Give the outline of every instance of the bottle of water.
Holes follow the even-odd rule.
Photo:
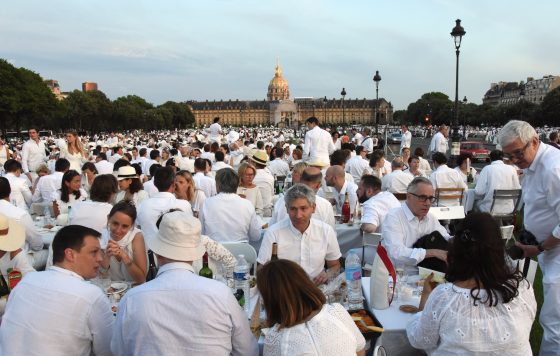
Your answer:
[[[346,258],[345,265],[345,271],[347,284],[348,294],[348,309],[351,310],[363,309],[362,295],[361,276],[361,263],[360,258],[354,251],[350,251]]]
[[[244,308],[247,313],[249,312],[249,301],[250,297],[249,290],[250,289],[249,280],[250,277],[249,272],[250,267],[246,260],[245,261],[244,255],[238,255],[237,263],[234,269],[234,291],[239,289],[243,290],[245,297],[245,301]]]
[[[44,211],[43,226],[45,226],[51,224],[51,217],[50,210],[49,206],[45,206]]]

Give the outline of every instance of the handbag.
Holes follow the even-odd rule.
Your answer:
[[[448,251],[449,242],[443,237],[439,231],[433,231],[432,233],[425,235],[421,237],[413,244],[412,248],[432,249],[436,249]],[[439,259],[435,257],[429,257],[431,258],[426,258],[416,265],[417,266],[445,273],[447,268],[446,262]]]

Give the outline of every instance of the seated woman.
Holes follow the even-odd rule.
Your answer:
[[[448,252],[446,282],[432,290],[431,275],[425,282],[419,309],[423,311],[415,315],[407,326],[408,339],[413,347],[424,350],[430,355],[465,355],[470,354],[507,355],[531,355],[529,336],[536,311],[536,303],[532,287],[519,272],[512,269],[506,261],[504,244],[498,225],[488,213],[473,213],[466,216],[459,227]]]
[[[115,202],[125,201],[129,201],[133,203],[137,208],[143,200],[150,198],[149,197],[148,193],[143,189],[143,185],[140,180],[138,176],[135,168],[131,166],[123,166],[118,169],[117,178],[119,187],[119,191],[116,196]]]
[[[257,271],[257,287],[262,297],[267,317],[267,324],[270,328],[265,333],[264,355],[270,355],[365,355],[365,340],[349,314],[341,304],[327,304],[324,294],[310,279],[305,271],[297,263],[287,260],[280,259],[267,262]]]
[[[389,173],[385,167],[385,162],[384,155],[383,151],[377,150],[370,154],[369,167],[363,173],[375,176],[381,179],[384,176]]]
[[[82,188],[89,194],[92,185],[95,178],[98,173],[97,169],[94,163],[90,162],[86,162],[82,167]]]
[[[109,214],[107,226],[102,233],[102,245],[106,244],[104,260],[101,264],[103,268],[107,270],[108,276],[112,281],[128,281],[136,283],[142,283],[146,280],[147,264],[146,249],[142,233],[139,229],[135,227],[135,222],[137,213],[134,205],[127,201],[121,201],[114,205]]]
[[[190,202],[194,213],[194,212],[198,213],[200,210],[202,205],[206,198],[205,194],[202,190],[197,188],[193,179],[191,173],[185,170],[181,170],[176,174],[175,183],[175,195],[177,199],[181,199],[186,200]]]
[[[81,187],[81,174],[74,170],[70,170],[63,174],[61,188],[54,193],[53,202],[53,208],[55,217],[57,217],[61,214],[68,214],[69,207],[71,207],[77,202],[82,201],[87,199],[88,195]]]
[[[116,178],[111,174],[101,174],[96,177],[92,185],[90,193],[90,200],[80,202],[75,205],[72,210],[72,224],[82,225],[93,229],[101,233],[107,225],[107,217],[112,208],[112,203],[117,192],[118,186]]]
[[[474,183],[476,179],[477,173],[476,169],[471,165],[472,159],[472,155],[469,153],[462,153],[457,158],[457,165],[454,169],[459,172],[465,184]]]
[[[263,214],[263,203],[261,194],[259,188],[253,183],[256,173],[256,168],[252,164],[244,162],[238,166],[239,186],[237,189],[237,194],[251,202],[255,208],[257,215],[262,216]]]

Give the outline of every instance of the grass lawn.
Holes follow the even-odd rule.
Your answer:
[[[543,331],[541,326],[539,323],[539,315],[543,301],[542,273],[539,266],[537,270],[533,286],[536,299],[537,303],[537,314],[533,325],[531,330],[530,337],[530,342],[532,350],[534,355],[538,355],[540,349],[540,345],[542,338]]]

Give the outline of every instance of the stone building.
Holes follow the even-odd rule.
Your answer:
[[[318,98],[308,97],[291,99],[288,83],[282,75],[281,67],[277,64],[274,76],[269,82],[267,94],[267,100],[255,101],[233,100],[207,101],[187,101],[195,117],[196,126],[202,126],[211,124],[214,117],[220,116],[222,125],[231,125],[235,126],[246,125],[250,126],[259,125],[274,125],[280,127],[290,127],[295,128],[303,124],[308,117],[313,116],[317,117],[321,123],[332,124],[361,124],[374,125],[376,101],[371,99],[366,99]],[[379,103],[379,124],[392,123],[393,109],[392,104],[381,97]]]
[[[538,105],[541,104],[546,94],[560,85],[560,77],[558,76],[547,75],[539,79],[538,80],[528,76],[526,84],[522,81],[518,83],[514,82],[504,82],[492,83],[490,88],[485,94],[482,101],[486,104],[494,106],[503,105],[512,105],[522,100],[528,101]]]
[[[527,82],[525,86],[525,91],[524,100],[526,100],[536,104],[541,104],[545,96],[551,91],[560,86],[560,76],[547,75],[539,79],[535,79],[531,77],[527,78]]]

